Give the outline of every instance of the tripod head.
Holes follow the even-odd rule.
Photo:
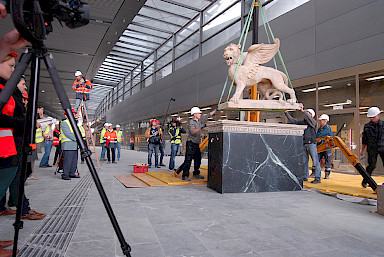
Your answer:
[[[12,18],[15,26],[23,38],[29,41],[35,47],[43,47],[42,41],[46,38],[47,34],[53,31],[52,21],[56,17],[60,23],[65,22],[66,26],[72,29],[80,27],[88,24],[90,16],[89,13],[89,5],[78,0],[2,0],[0,2],[6,6],[8,12],[12,14]]]

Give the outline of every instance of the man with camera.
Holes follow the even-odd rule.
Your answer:
[[[176,169],[174,169],[175,165],[175,157],[178,151],[181,144],[181,133],[186,133],[186,132],[182,127],[179,118],[177,118],[172,120],[170,125],[171,125],[168,132],[170,134],[171,138],[171,153],[169,165],[169,170],[174,171],[172,170],[176,171]]]
[[[157,125],[157,121],[158,120],[154,119],[150,121],[151,127],[148,128],[145,133],[145,138],[147,139],[148,143],[148,162],[149,168],[151,168],[152,162],[152,155],[154,152],[155,156],[155,166],[156,168],[160,168],[158,161],[158,156],[162,135],[163,134],[159,127]]]
[[[82,100],[85,104],[85,108],[87,108],[87,102],[89,99],[89,90],[93,88],[92,84],[89,80],[82,76],[82,72],[80,71],[76,71],[75,73],[76,79],[73,84],[72,88],[76,91],[76,97],[75,110],[78,111],[78,109],[81,103]]]

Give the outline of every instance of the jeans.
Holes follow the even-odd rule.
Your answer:
[[[64,150],[63,152],[64,156],[63,167],[63,172],[62,177],[66,177],[66,178],[77,175],[75,173],[77,170],[78,155],[78,151],[76,150]]]
[[[106,151],[105,143],[101,143],[102,148],[101,152],[101,156],[100,159],[105,159],[105,155]]]
[[[130,143],[130,146],[131,150],[134,150],[134,144],[132,143]]]
[[[330,172],[331,166],[332,156],[332,152],[331,150],[328,150],[318,153],[318,157],[319,163],[324,156],[324,162],[325,170],[329,172]]]
[[[169,169],[172,170],[174,169],[175,165],[175,157],[179,149],[179,144],[172,143],[171,146],[171,153],[169,165]]]
[[[367,149],[368,159],[368,165],[366,169],[367,173],[370,173],[368,174],[372,175],[372,173],[376,167],[378,155],[380,155],[380,156],[382,160],[384,166],[384,152],[380,152],[376,150]],[[363,182],[369,182],[365,179],[363,179]]]
[[[201,154],[199,146],[200,145],[191,141],[187,141],[186,146],[186,151],[185,160],[183,164],[183,177],[189,177],[189,171],[191,164],[193,158],[194,162],[194,170],[193,175],[198,175],[200,174],[199,167],[200,169],[201,159]]]
[[[117,160],[120,160],[120,156],[121,146],[121,142],[117,142],[116,144],[117,154]]]
[[[304,160],[304,178],[308,179],[309,175],[309,169],[308,165],[309,159],[309,155],[311,156],[313,163],[314,168],[315,166],[315,177],[316,179],[320,179],[321,177],[321,169],[320,164],[317,153],[317,148],[316,144],[304,144],[305,153]]]
[[[157,144],[153,144],[152,143],[148,144],[148,163],[150,167],[152,164],[152,156],[153,152],[155,156],[155,167],[157,167],[159,166],[158,162],[158,158],[159,146],[161,145]]]
[[[75,106],[75,111],[77,112],[79,107],[81,103],[81,100],[83,99],[76,99]],[[84,103],[86,109],[88,109],[87,102],[89,101],[86,100],[82,102]]]
[[[49,140],[45,140],[43,143],[45,151],[45,152],[41,160],[40,165],[40,166],[44,165],[48,165],[49,163],[49,159],[51,150],[53,145],[53,141]]]
[[[107,152],[107,156],[108,162],[111,162],[111,155],[112,157],[112,162],[115,162],[115,151],[116,147],[115,146],[113,147],[109,146],[109,148],[108,146],[106,150]]]

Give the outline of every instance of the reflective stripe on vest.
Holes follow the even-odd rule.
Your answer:
[[[44,141],[44,139],[42,135],[42,130],[41,128],[37,128],[36,130],[35,137],[35,143],[40,143]]]
[[[175,140],[171,140],[171,143],[180,144],[181,144],[181,137],[179,128],[177,128],[173,130],[176,130],[175,135],[176,139]],[[169,133],[171,136],[172,139],[172,135],[169,131]]]
[[[53,137],[53,146],[55,146],[59,145],[60,139],[54,136]],[[60,135],[60,132],[56,129],[53,131]],[[55,135],[54,133],[53,135]]]
[[[83,125],[79,126],[79,129],[83,138],[87,137],[86,136],[85,130],[83,126],[81,126]]]
[[[106,130],[104,127],[101,132],[100,139],[100,143],[105,143],[105,140],[103,139],[105,134]]]
[[[13,135],[13,130],[10,128],[2,128],[4,129],[0,129],[0,157],[6,158],[9,157],[16,155],[17,153]],[[9,116],[13,116],[15,108],[15,101],[13,97],[11,96],[7,103],[4,106],[2,110],[2,114]],[[4,85],[0,85],[0,89],[4,89]]]
[[[131,145],[132,144],[134,143],[134,139],[132,137],[130,140]]]
[[[118,133],[116,130],[117,138],[117,142],[121,142],[122,140],[122,131],[118,131]]]
[[[63,145],[63,143],[68,141],[72,141],[72,140],[66,137],[62,130],[62,125],[64,124],[61,124],[60,129],[60,141]],[[70,130],[73,134],[73,130],[70,124],[68,119],[65,120],[61,122],[64,123],[68,124]]]

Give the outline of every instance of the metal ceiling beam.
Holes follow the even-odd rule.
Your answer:
[[[173,26],[178,27],[182,27],[182,25],[181,25],[167,21],[160,19],[143,15],[139,13],[140,14],[135,15],[138,17],[140,17],[144,18],[149,20],[147,21],[153,20],[163,23]]]
[[[125,46],[128,44],[123,42],[118,42],[114,45],[117,46],[122,47],[129,50],[134,51],[135,51],[146,54],[147,55],[152,52],[150,51],[145,51],[132,48]]]
[[[119,52],[131,55],[131,56],[135,56],[140,58],[139,61],[141,61],[148,55],[142,55],[136,54],[129,52],[129,49],[127,52],[125,48],[121,47],[114,47],[113,51]]]
[[[139,34],[143,34],[149,36],[156,37],[154,38],[159,38],[165,40],[167,40],[167,38],[159,36],[159,35],[152,34],[144,32],[139,31],[129,28],[124,31],[128,31],[134,32]],[[124,34],[126,32],[122,33]]]
[[[108,59],[110,59],[124,61],[126,63],[128,63],[133,64],[137,66],[138,64],[138,62],[134,63],[136,62],[129,62],[129,59],[120,57],[121,56],[113,55],[109,55],[105,58]]]
[[[202,11],[202,10],[188,5],[177,2],[170,0],[161,0],[161,1],[175,5],[188,9],[198,12]]]
[[[158,45],[161,45],[161,43],[149,40],[143,39],[136,37],[124,34],[120,37],[120,39],[123,38],[130,38],[135,40],[139,40],[142,41],[147,42]]]
[[[174,33],[173,32],[157,28],[147,25],[141,24],[142,23],[133,22],[130,24],[145,28],[150,29],[155,31],[159,31],[170,35]]]
[[[191,18],[175,13],[160,9],[150,6],[145,5],[141,8],[146,8],[151,10],[161,12],[166,14],[175,16],[181,18],[188,20]]]

